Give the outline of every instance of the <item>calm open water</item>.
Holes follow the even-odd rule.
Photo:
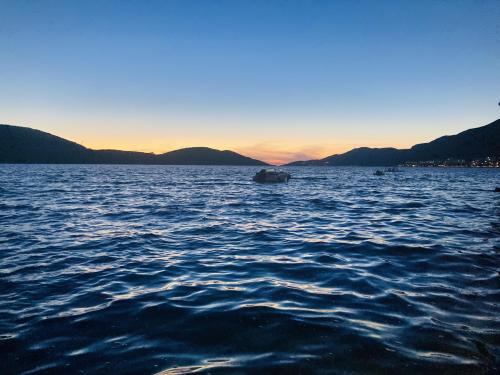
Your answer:
[[[376,178],[371,168],[289,168],[295,178],[285,185],[258,185],[250,180],[259,167],[1,165],[0,170],[0,374],[79,373],[181,373],[193,371],[244,373],[494,373],[500,368],[500,194],[491,191],[500,184],[500,170],[460,169],[410,169]]]

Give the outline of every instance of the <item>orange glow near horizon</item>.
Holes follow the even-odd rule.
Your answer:
[[[110,114],[99,116],[74,117],[65,113],[51,114],[43,116],[28,115],[10,119],[8,115],[6,123],[38,129],[93,149],[114,149],[128,151],[149,152],[159,154],[183,148],[203,146],[221,150],[230,150],[255,159],[278,165],[300,160],[320,159],[331,155],[345,152],[358,147],[384,147],[407,148],[417,143],[428,142],[444,134],[454,134],[468,127],[457,122],[453,128],[443,131],[444,125],[436,122],[428,126],[421,126],[419,121],[410,122],[406,120],[405,127],[400,127],[401,121],[398,117],[391,120],[364,122],[356,118],[335,119],[323,118],[292,118],[288,117],[250,118],[245,119],[222,115],[204,118],[184,116],[173,116],[169,117],[151,114],[138,120],[131,114]]]
[[[483,125],[491,121],[491,116],[484,115],[484,119],[478,121],[463,115],[459,120],[450,122],[446,115],[431,122],[422,120],[393,117],[367,121],[355,114],[350,117],[322,116],[292,116],[287,114],[260,116],[238,116],[232,113],[211,114],[203,117],[199,114],[165,114],[153,112],[140,116],[133,112],[111,112],[76,115],[66,111],[16,114],[14,109],[6,111],[3,123],[27,127],[46,132],[92,149],[109,149],[144,152],[159,154],[187,147],[208,147],[219,150],[230,150],[249,157],[276,165],[286,164],[293,161],[319,159],[332,155],[343,153],[358,147],[370,147],[374,148],[391,147],[403,149],[419,143],[429,142],[441,136],[456,134],[471,127],[471,124]]]
[[[264,142],[247,145],[234,141],[230,146],[227,142],[219,142],[215,140],[185,142],[179,141],[170,141],[159,138],[146,138],[142,139],[116,138],[111,139],[103,138],[97,139],[83,139],[80,141],[74,141],[92,149],[115,149],[127,151],[149,152],[159,154],[187,147],[208,147],[220,150],[230,150],[249,157],[275,165],[282,165],[293,161],[319,159],[335,154],[345,152],[357,147],[391,147],[404,148],[410,146],[405,144],[400,145],[374,144],[349,143],[343,142],[328,144],[322,143],[303,145],[296,143],[268,142]]]

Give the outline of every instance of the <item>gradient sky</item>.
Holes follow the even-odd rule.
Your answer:
[[[0,122],[26,126],[50,132],[94,148],[109,148],[161,152],[188,146],[205,146],[232,150],[273,162],[322,157],[363,145],[404,147],[488,123],[499,117],[500,83],[500,1],[398,1],[305,1],[236,1],[173,1],[89,1],[0,0]]]

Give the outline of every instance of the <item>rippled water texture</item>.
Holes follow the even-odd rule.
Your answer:
[[[370,168],[290,168],[295,179],[284,185],[257,185],[250,180],[258,168],[238,167],[114,166],[58,166],[2,165],[0,169],[0,373],[158,373],[179,373],[195,371],[238,373],[289,372],[315,373],[496,373],[500,364],[500,194],[491,191],[500,183],[500,170],[458,169],[410,169],[376,178]]]

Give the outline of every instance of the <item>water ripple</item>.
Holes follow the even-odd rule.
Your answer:
[[[368,168],[293,168],[290,184],[268,186],[251,183],[252,167],[92,166],[4,165],[0,167],[0,373],[5,374],[101,372],[179,374],[192,372],[367,373],[496,373],[500,365],[500,197],[492,192],[500,177],[498,170],[458,169],[413,169],[375,179]]]

